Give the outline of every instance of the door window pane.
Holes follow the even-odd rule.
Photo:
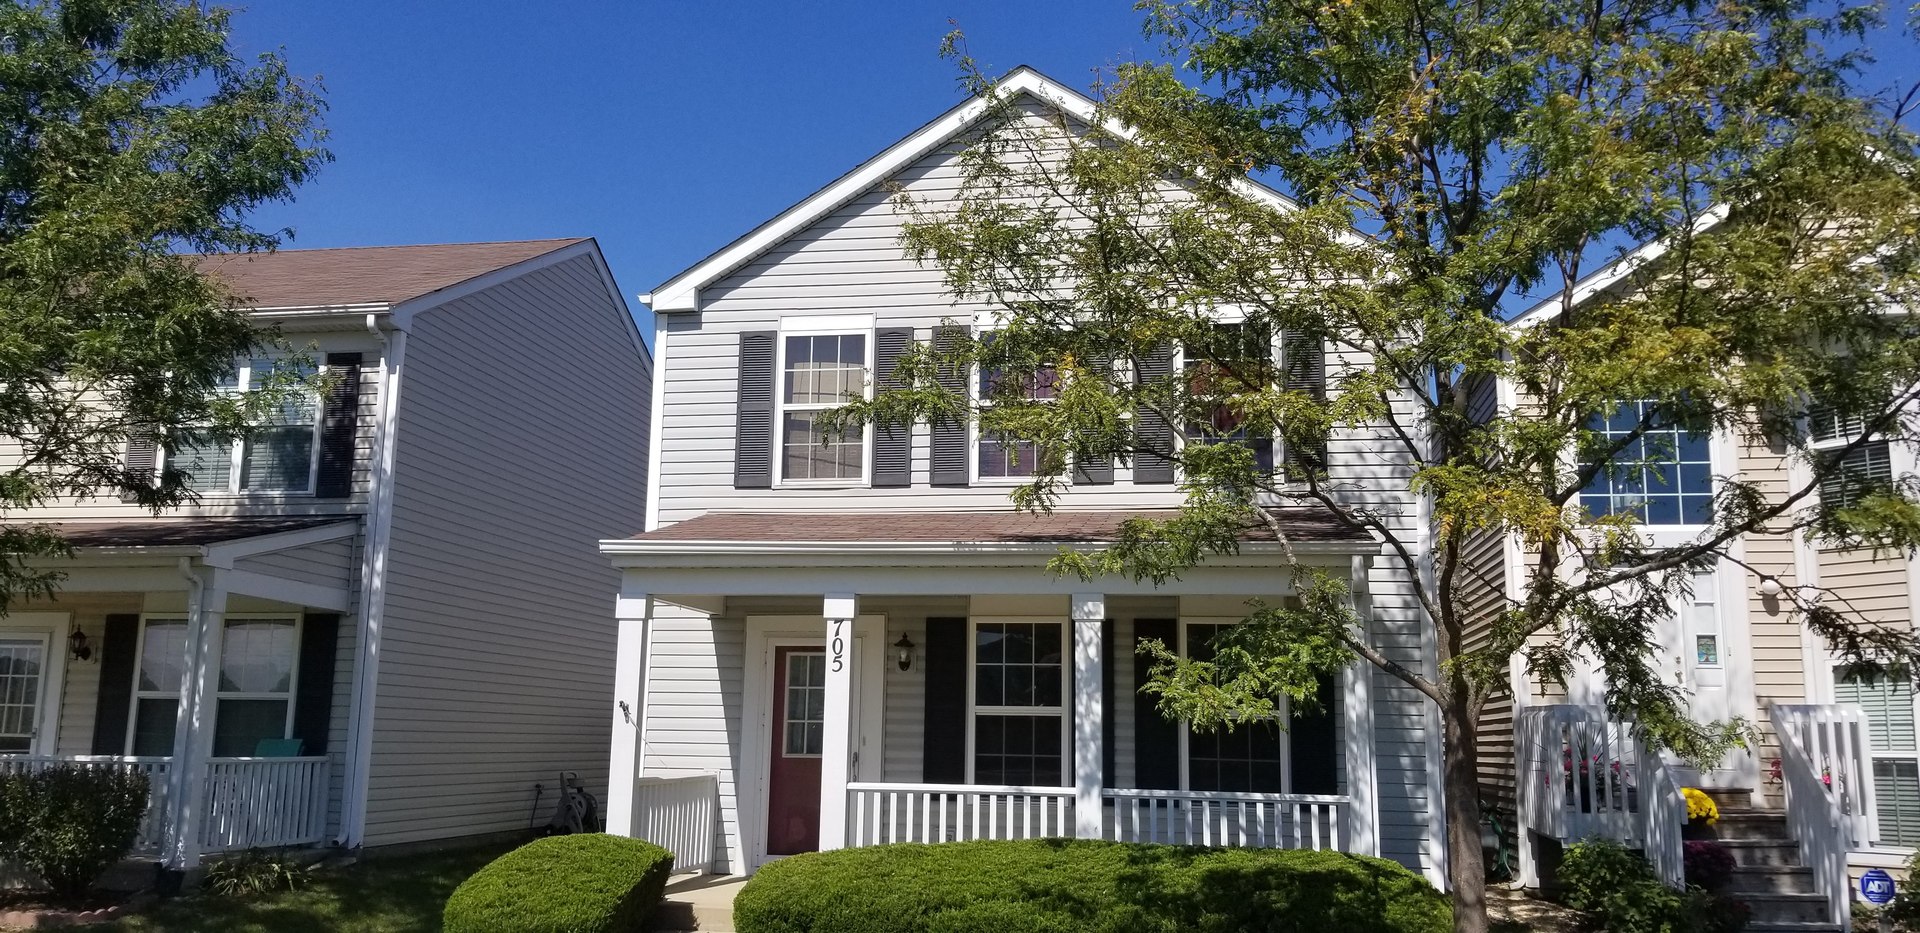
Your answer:
[[[787,655],[786,686],[783,729],[783,753],[789,757],[809,757],[821,755],[823,750],[825,654],[796,652]]]
[[[45,642],[37,640],[0,640],[0,753],[22,753],[31,751],[39,717],[46,649]]]

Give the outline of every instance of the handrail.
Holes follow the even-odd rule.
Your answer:
[[[1828,921],[1849,932],[1851,920],[1848,863],[1850,852],[1872,838],[1871,785],[1863,779],[1862,759],[1867,752],[1867,721],[1862,709],[1852,704],[1769,704],[1768,711],[1781,748],[1781,770],[1788,830],[1798,843],[1805,863],[1813,870],[1816,890],[1827,899]]]
[[[1664,883],[1677,889],[1684,886],[1684,859],[1680,831],[1686,820],[1685,802],[1676,779],[1660,754],[1650,751],[1633,721],[1610,719],[1602,708],[1565,704],[1524,708],[1515,719],[1519,831],[1539,833],[1567,843],[1596,836],[1640,848]]]
[[[669,777],[645,776],[636,779],[633,788],[633,836],[661,846],[674,855],[674,872],[712,872],[719,815],[719,794],[718,775],[709,771],[696,774]]]
[[[1352,798],[1338,795],[1319,795],[1123,789],[1107,789],[1102,795],[1112,812],[1104,815],[1104,837],[1116,841],[1240,847],[1349,850],[1351,844],[1348,815]]]
[[[922,843],[984,839],[1026,839],[1074,836],[1075,787],[1031,787],[1000,785],[930,784],[875,782],[850,782],[848,786],[847,833],[848,846],[860,846],[904,842]]]

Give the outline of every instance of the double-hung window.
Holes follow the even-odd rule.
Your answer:
[[[261,740],[287,738],[290,732],[298,639],[298,619],[293,617],[229,618],[225,621],[216,696],[213,751],[215,758],[252,756]],[[168,756],[173,752],[181,686],[189,671],[187,659],[188,623],[184,618],[155,617],[144,620],[134,687],[133,727],[129,738],[129,753],[139,756]]]
[[[978,439],[976,457],[976,477],[982,481],[1030,479],[1038,473],[1038,462],[1044,451],[1037,442],[993,431],[982,431]],[[978,398],[983,406],[991,407],[997,398],[1031,402],[1050,402],[1058,398],[1058,370],[1051,365],[1041,365],[1031,371],[1010,372],[1004,368],[984,365],[979,368]],[[990,334],[983,337],[983,342],[991,342]]]
[[[307,493],[313,490],[318,450],[319,406],[312,392],[297,390],[288,393],[246,436],[225,441],[206,431],[183,431],[174,436],[166,453],[166,467],[186,473],[188,486],[198,492],[220,494]],[[238,394],[256,391],[265,386],[280,363],[268,358],[241,362],[220,388],[224,392]],[[310,371],[301,371],[301,377],[312,375]]]
[[[129,737],[129,753],[138,756],[168,756],[173,754],[176,724],[182,683],[187,675],[187,621],[183,618],[147,618],[142,625],[134,690],[132,726]]]
[[[1203,731],[1187,729],[1186,766],[1188,790],[1251,793],[1283,793],[1287,791],[1288,748],[1277,718],[1269,722],[1249,723]],[[1231,623],[1193,623],[1184,624],[1185,656],[1198,661],[1210,661],[1214,656],[1213,639],[1228,629]]]
[[[1271,475],[1275,470],[1274,441],[1268,433],[1252,431],[1243,418],[1224,400],[1274,385],[1278,377],[1271,331],[1265,328],[1242,322],[1214,324],[1207,341],[1184,348],[1184,365],[1189,391],[1206,405],[1206,415],[1186,425],[1186,441],[1191,444],[1236,444],[1251,449],[1257,469],[1264,475]]]
[[[1064,700],[1067,673],[1064,665],[1065,623],[1058,621],[1009,621],[975,621],[974,626],[972,694],[972,783],[1021,786],[1063,786],[1067,775],[1069,729]]]
[[[1695,525],[1708,523],[1712,515],[1713,482],[1708,432],[1677,424],[1660,413],[1655,401],[1627,401],[1590,419],[1587,427],[1603,450],[1626,441],[1580,493],[1581,502],[1594,517],[1631,514],[1647,525]],[[1646,429],[1638,437],[1633,436],[1645,423]]]
[[[1808,440],[1824,472],[1820,485],[1820,499],[1831,507],[1846,508],[1858,505],[1868,494],[1891,486],[1893,478],[1890,445],[1885,439],[1869,441],[1847,449],[1867,430],[1862,418],[1845,416],[1831,408],[1816,405],[1809,410],[1807,418]]]
[[[50,640],[43,636],[11,635],[0,632],[0,754],[31,753],[39,727],[46,680],[46,666]]]
[[[780,479],[785,483],[857,484],[865,479],[866,460],[865,427],[852,425],[843,433],[830,435],[820,423],[823,413],[866,395],[870,344],[866,333],[785,334],[782,339],[781,387],[779,395]]]

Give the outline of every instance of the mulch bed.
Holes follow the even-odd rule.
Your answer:
[[[1513,889],[1504,884],[1489,884],[1487,890],[1487,903],[1492,929],[1498,933],[1509,933],[1513,931],[1536,931],[1540,933],[1578,933],[1583,929],[1580,914],[1560,904],[1545,900],[1528,891]]]

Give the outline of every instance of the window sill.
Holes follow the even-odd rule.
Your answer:
[[[795,490],[799,489],[814,490],[849,490],[870,488],[870,483],[864,480],[849,481],[830,480],[826,481],[785,480],[775,484],[772,488],[779,490]]]

